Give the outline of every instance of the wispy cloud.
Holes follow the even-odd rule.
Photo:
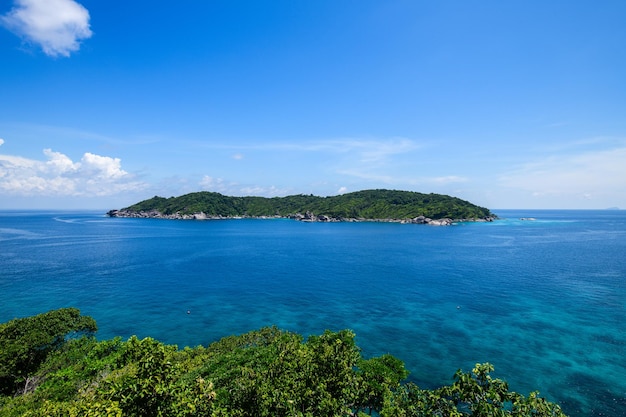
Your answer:
[[[424,169],[420,168],[420,161],[429,158],[426,153],[420,155],[419,151],[425,150],[426,145],[407,138],[397,137],[393,138],[373,139],[350,138],[301,142],[273,144],[265,144],[267,150],[291,152],[327,154],[324,158],[324,170],[334,177],[343,176],[357,179],[373,186],[406,187],[438,187],[452,184],[469,182],[469,178],[452,174],[448,175],[434,176],[425,175]],[[345,193],[345,186],[338,193]],[[405,169],[399,170],[400,165]]]
[[[366,170],[352,169],[341,169],[337,171],[338,174],[350,177],[358,178],[358,179],[376,183],[392,184],[398,180],[398,178],[390,175],[374,173]]]
[[[498,181],[505,187],[524,191],[536,197],[549,196],[563,196],[590,199],[600,195],[614,195],[623,199],[626,188],[626,147],[618,147],[613,149],[581,152],[576,154],[554,155],[532,162],[524,164],[501,176]]]
[[[325,169],[339,175],[345,175],[386,184],[394,183],[395,179],[392,173],[398,164],[398,159],[405,159],[413,153],[422,148],[421,144],[406,138],[390,138],[388,139],[347,139],[329,140],[293,145],[303,152],[313,152],[329,154],[324,158],[325,164]]]
[[[283,189],[273,186],[266,187],[260,186],[246,186],[239,189],[239,195],[250,196],[263,196],[270,197],[283,196],[287,195],[289,191],[287,189]]]
[[[243,185],[236,182],[231,182],[227,181],[222,178],[217,178],[206,175],[200,180],[199,185],[202,190],[216,192],[231,196],[260,196],[269,197],[284,196],[288,194],[290,190],[285,188],[280,188],[273,186],[249,185]]]
[[[409,177],[384,174],[378,174],[371,172],[356,170],[339,170],[340,174],[365,180],[382,183],[395,186],[412,186],[435,185],[444,185],[468,182],[469,178],[453,175],[432,177],[424,176]]]
[[[74,162],[67,155],[46,148],[43,152],[47,160],[37,160],[9,155],[0,155],[0,192],[11,195],[31,196],[35,195],[44,196],[109,196],[124,192],[145,189],[146,185],[138,180],[131,174],[122,169],[120,159],[93,154],[88,152],[83,155],[80,161]]]
[[[423,146],[411,139],[398,137],[399,138],[372,139],[350,138],[313,140],[304,141],[276,142],[269,142],[258,144],[230,144],[212,143],[208,144],[204,143],[198,144],[199,147],[217,149],[230,149],[240,151],[250,150],[255,151],[279,151],[302,152],[329,153],[337,154],[354,153],[358,155],[364,160],[369,161],[382,159],[388,156],[410,152],[421,148]]]
[[[227,183],[226,181],[221,178],[216,178],[206,175],[197,183],[203,191],[211,191],[215,192],[224,193],[230,190],[235,184],[231,183]]]
[[[420,180],[425,183],[431,183],[443,185],[443,184],[460,183],[468,182],[469,180],[468,178],[454,175],[448,175],[450,176],[433,177]]]
[[[88,10],[80,4],[72,0],[15,0],[14,7],[5,15],[0,17],[0,23],[13,32],[27,41],[39,45],[45,54],[55,57],[60,55],[66,57],[80,48],[80,41],[92,36],[89,22],[90,18]]]
[[[409,153],[421,148],[421,145],[412,140],[405,138],[373,139],[360,139],[348,138],[346,139],[327,140],[297,144],[290,144],[285,146],[292,149],[310,152],[325,152],[337,154],[348,154],[353,156],[356,161],[369,164],[383,162],[395,155],[399,155]]]

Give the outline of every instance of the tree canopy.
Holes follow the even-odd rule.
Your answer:
[[[535,391],[527,397],[509,390],[507,383],[490,375],[494,368],[489,364],[477,364],[471,372],[458,371],[451,385],[432,390],[425,390],[406,380],[408,373],[401,361],[389,354],[367,359],[363,358],[350,329],[306,337],[274,327],[267,327],[237,336],[229,336],[207,346],[179,349],[150,338],[140,339],[134,336],[125,341],[118,338],[98,342],[90,333],[79,338],[43,337],[28,345],[46,347],[47,353],[42,361],[23,370],[20,376],[34,380],[32,389],[13,395],[0,395],[0,414],[4,416],[209,416],[224,417],[281,416],[363,416],[377,414],[383,417],[473,416],[478,417],[565,417],[559,406],[543,399]],[[60,335],[67,329],[95,330],[95,322],[78,314],[76,309],[62,309],[26,319],[18,319],[2,325],[2,331],[11,328],[12,332],[1,332],[3,347],[26,341],[23,335],[42,328],[38,324],[50,322],[51,334]],[[0,356],[2,369],[15,368],[9,354]],[[1,387],[13,389],[13,384],[4,379]]]
[[[475,219],[493,217],[492,213],[487,209],[458,198],[439,194],[426,194],[415,192],[380,189],[376,190],[367,190],[327,197],[319,197],[311,195],[296,195],[270,198],[258,197],[230,197],[214,192],[197,192],[175,197],[165,198],[156,196],[123,209],[132,212],[142,212],[157,211],[166,215],[177,213],[184,214],[202,213],[215,216],[285,216],[308,212],[317,216],[324,215],[332,218],[381,219],[407,219],[422,216],[434,219],[450,218],[455,219]]]
[[[65,341],[67,336],[73,333],[84,333],[91,334],[97,331],[96,322],[90,317],[81,315],[78,309],[72,308],[63,308],[31,317],[15,319],[0,325],[0,393],[9,393],[20,389],[24,390],[28,387],[19,387],[26,382],[28,376],[38,369],[49,353],[59,348]]]

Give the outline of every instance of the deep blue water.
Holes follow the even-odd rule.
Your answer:
[[[272,325],[307,335],[346,328],[354,330],[365,357],[388,352],[404,360],[414,382],[429,388],[450,383],[456,369],[470,370],[476,362],[493,362],[496,376],[506,379],[512,389],[527,395],[532,389],[561,404],[569,416],[626,416],[626,211],[500,211],[495,212],[505,219],[492,223],[475,223],[444,227],[382,223],[301,223],[289,220],[182,221],[108,218],[96,212],[0,212],[0,322],[72,305],[98,320],[99,338],[149,336],[180,346],[206,344],[225,336]],[[535,217],[536,221],[520,221],[519,217]]]

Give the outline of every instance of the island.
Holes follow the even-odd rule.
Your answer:
[[[461,222],[477,221],[490,222],[497,218],[490,210],[473,204],[459,198],[440,194],[380,189],[353,192],[334,196],[323,197],[302,194],[283,197],[262,197],[248,196],[238,197],[226,196],[216,192],[195,192],[176,197],[167,198],[156,196],[119,210],[110,210],[106,215],[113,217],[148,218],[192,220],[256,218],[288,218],[306,222],[350,222],[369,221],[440,225],[449,225]]]

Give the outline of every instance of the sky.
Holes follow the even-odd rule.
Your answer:
[[[506,1],[344,0],[187,0],[180,2],[75,0],[1,0],[0,5],[0,209],[118,209],[157,195],[168,197],[199,191],[212,191],[232,196],[335,195],[353,191],[381,188],[453,195],[491,209],[585,209],[626,208],[626,1],[620,0],[510,0]]]

